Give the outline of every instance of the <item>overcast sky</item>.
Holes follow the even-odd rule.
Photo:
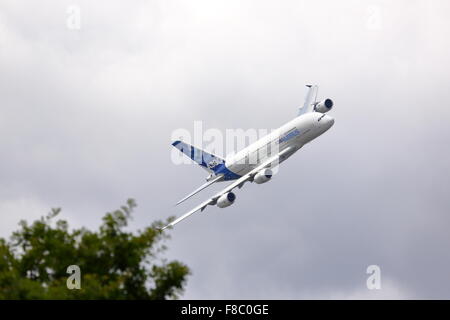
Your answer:
[[[2,0],[0,4],[0,237],[8,237],[20,219],[33,220],[48,212],[51,207],[63,207],[62,215],[74,227],[96,228],[105,212],[116,208],[132,196],[138,203],[131,229],[144,228],[156,219],[180,215],[207,198],[215,190],[208,190],[176,208],[173,204],[205,181],[206,173],[195,165],[174,165],[171,160],[171,134],[179,127],[192,131],[195,120],[202,120],[204,129],[273,129],[293,118],[303,101],[305,83],[319,84],[319,97],[334,99],[335,126],[285,162],[273,181],[262,185],[249,184],[237,192],[236,204],[226,209],[210,207],[173,228],[166,258],[183,260],[193,270],[183,298],[217,298],[346,298],[450,298],[450,196],[450,107],[450,39],[449,2],[445,0],[349,1],[199,1],[47,1]],[[366,289],[366,267],[377,264],[381,269],[381,290]],[[73,5],[81,11],[80,29],[74,28]]]

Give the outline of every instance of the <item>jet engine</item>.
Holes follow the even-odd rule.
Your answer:
[[[331,99],[326,99],[320,102],[315,105],[314,109],[316,112],[325,113],[331,110],[333,106],[334,103],[333,102]]]
[[[273,173],[271,169],[265,168],[267,169],[263,169],[256,174],[253,181],[258,184],[260,184],[264,183],[268,181],[272,178]]]
[[[233,204],[236,198],[235,194],[233,192],[229,192],[227,193],[222,195],[217,201],[217,206],[221,208],[224,208],[229,206]]]

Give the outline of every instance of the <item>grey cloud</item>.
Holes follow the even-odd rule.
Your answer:
[[[20,218],[34,219],[40,211],[57,205],[74,225],[97,226],[103,212],[115,208],[131,195],[140,204],[131,228],[142,228],[153,220],[183,213],[207,196],[212,190],[175,209],[174,203],[201,183],[206,173],[194,166],[174,166],[170,161],[170,135],[177,127],[191,129],[195,119],[204,121],[204,128],[275,128],[294,116],[303,99],[305,82],[320,84],[320,97],[333,97],[335,126],[284,164],[273,181],[262,186],[248,185],[238,193],[238,203],[225,210],[211,208],[174,228],[168,256],[185,261],[193,270],[184,298],[450,298],[448,214],[449,162],[448,101],[450,30],[445,12],[450,8],[446,1],[340,1],[313,2],[231,1],[226,2],[140,1],[128,5],[119,1],[78,1],[82,14],[82,30],[70,31],[65,26],[67,2],[46,1],[34,4],[7,0],[0,5],[0,144],[2,148],[0,179],[1,236],[7,236]],[[366,269],[369,264],[380,265],[385,285],[379,293],[365,289]],[[382,18],[379,31],[367,28],[368,6],[379,6]]]

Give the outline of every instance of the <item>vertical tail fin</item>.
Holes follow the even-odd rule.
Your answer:
[[[205,169],[210,172],[215,172],[215,170],[220,164],[224,163],[224,159],[221,158],[213,154],[207,152],[201,149],[191,145],[179,140],[172,142],[172,145],[183,153],[195,162]]]

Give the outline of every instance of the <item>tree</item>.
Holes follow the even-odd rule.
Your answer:
[[[54,221],[61,209],[54,209],[47,215],[29,225],[25,220],[19,223],[20,229],[12,234],[10,241],[0,238],[0,299],[176,299],[182,293],[190,271],[186,265],[177,261],[170,261],[160,258],[161,253],[167,249],[163,242],[170,237],[159,229],[164,224],[160,221],[155,221],[148,227],[135,233],[124,231],[136,205],[134,199],[129,199],[126,204],[119,209],[105,214],[98,231],[90,231],[85,228],[69,230],[68,222],[64,220]],[[81,271],[81,289],[70,290],[66,284],[67,280],[71,275],[66,271],[70,265],[78,265]]]

